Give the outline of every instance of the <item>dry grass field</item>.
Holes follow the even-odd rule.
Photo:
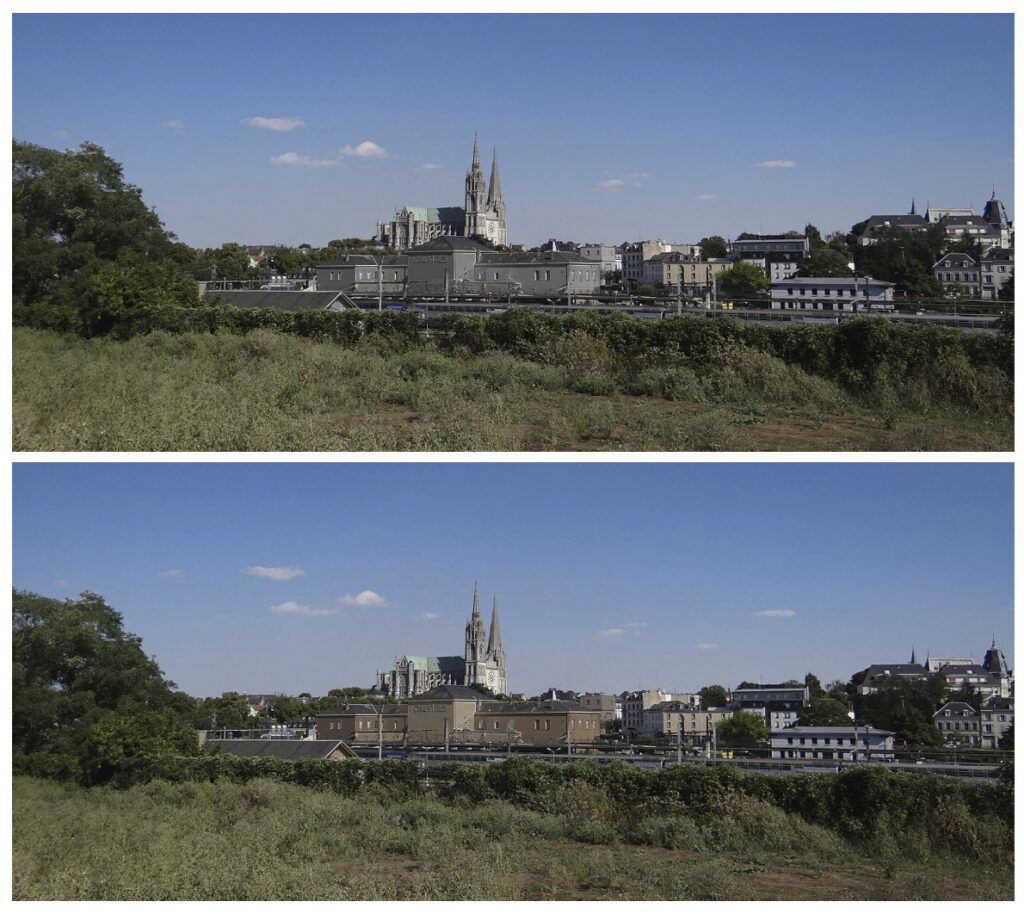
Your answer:
[[[80,338],[20,327],[13,330],[13,449],[20,451],[1000,451],[1013,449],[1013,408],[982,410],[931,405],[926,397],[903,394],[866,403],[831,382],[752,348],[724,350],[711,367],[661,366],[641,371],[625,384],[603,372],[591,346],[567,339],[545,364],[500,351],[455,355],[427,347],[398,353],[370,345],[348,348],[262,329],[242,335],[155,332],[125,341]]]

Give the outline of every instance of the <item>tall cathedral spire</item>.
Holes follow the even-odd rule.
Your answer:
[[[474,146],[472,166],[472,170],[475,172],[480,171],[480,165],[477,134],[475,132],[474,137]]]
[[[492,164],[487,202],[488,206],[493,206],[496,202],[501,201],[501,193],[496,154],[496,148],[493,153]]]
[[[472,615],[473,620],[480,620],[479,602],[477,584],[475,581],[474,586],[474,593]]]
[[[501,641],[496,604],[496,598],[494,598],[487,651],[489,655],[493,656],[496,651],[501,651]]]

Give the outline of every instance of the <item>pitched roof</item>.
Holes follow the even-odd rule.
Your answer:
[[[465,209],[461,207],[423,207],[405,206],[404,211],[413,216],[414,220],[429,223],[450,223],[465,224]],[[395,213],[396,220],[401,215],[402,210]]]
[[[246,291],[233,290],[210,292],[206,296],[214,296],[231,306],[242,309],[266,309],[295,312],[309,310],[324,310],[339,298],[340,292],[336,291],[317,292],[307,291]]]
[[[558,700],[543,700],[539,701],[485,701],[480,704],[480,713],[498,714],[505,713],[526,713],[575,712],[583,710],[578,702]],[[587,713],[600,713],[595,710]]]
[[[405,655],[392,663],[392,670],[404,660],[410,663],[414,669],[430,672],[451,673],[460,673],[465,671],[465,658],[461,656],[427,657],[415,655]]]
[[[457,685],[440,685],[406,700],[410,702],[428,701],[442,699],[442,700],[459,699],[464,700],[468,699],[479,700],[485,698],[482,694],[469,687]]]
[[[230,740],[213,739],[207,740],[207,744],[217,747],[230,754],[241,757],[269,757],[292,761],[307,759],[325,759],[337,750],[345,754],[352,752],[342,740],[272,740],[252,739]]]
[[[402,266],[407,265],[407,256],[403,253],[400,254],[380,255],[356,254],[343,254],[331,260],[316,265],[319,267],[333,267],[363,265],[377,265],[381,263],[386,266]]]

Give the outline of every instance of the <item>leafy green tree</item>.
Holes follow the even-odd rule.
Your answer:
[[[200,729],[235,730],[248,729],[254,724],[249,705],[237,692],[225,692],[218,698],[211,697],[204,699],[194,719],[196,726]]]
[[[801,277],[849,277],[854,275],[848,264],[847,260],[842,254],[830,247],[820,247],[807,255],[801,262],[797,275]]]
[[[998,293],[998,299],[1004,301],[1014,301],[1014,278],[1010,277],[1001,287]]]
[[[753,264],[738,260],[732,267],[721,272],[717,277],[717,288],[720,296],[740,298],[748,298],[757,297],[769,289],[769,281],[763,269]]]
[[[181,720],[192,702],[163,677],[155,661],[143,652],[140,638],[123,631],[121,614],[112,609],[98,594],[85,592],[76,600],[57,600],[26,592],[13,591],[12,740],[17,767],[39,773],[70,777],[80,777],[88,757],[91,726],[105,720],[109,725],[114,718],[166,713],[168,720]]]
[[[763,716],[747,711],[740,710],[733,713],[731,717],[721,721],[717,726],[718,743],[730,746],[750,746],[769,738],[770,730]]]
[[[998,748],[1013,750],[1014,748],[1014,725],[1012,724],[1004,733],[998,743]]]
[[[846,704],[827,697],[821,697],[812,700],[802,708],[798,720],[798,726],[849,726],[851,722]]]
[[[272,715],[278,723],[282,723],[302,717],[306,712],[306,706],[296,698],[282,694],[276,694],[274,698],[273,706],[271,711]]]
[[[248,252],[236,243],[225,243],[219,248],[206,249],[196,260],[192,272],[195,279],[212,280],[241,280],[249,278],[253,273]]]
[[[12,295],[16,308],[40,306],[45,303],[72,308],[88,287],[93,276],[104,264],[154,264],[168,261],[180,268],[181,253],[155,213],[143,203],[140,189],[123,181],[122,166],[108,157],[100,146],[86,142],[77,150],[59,151],[17,141],[13,143],[12,180]]]
[[[805,227],[804,234],[808,239],[810,251],[812,253],[819,249],[824,248],[826,244],[822,237],[818,228],[809,222]]]
[[[854,696],[854,707],[857,720],[878,728],[894,731],[897,740],[914,744],[935,745],[942,741],[931,717],[946,700],[947,685],[945,677],[939,673],[929,675],[924,681],[910,681],[894,677],[881,677],[875,681],[876,691],[870,694]]]
[[[720,685],[716,684],[703,687],[700,691],[701,707],[705,709],[713,707],[724,707],[728,702],[728,695],[726,689]]]
[[[895,283],[898,292],[917,297],[937,297],[942,295],[942,285],[932,273],[932,265],[939,260],[945,245],[945,234],[942,226],[934,225],[924,232],[908,231],[896,226],[883,227],[874,234],[874,244],[855,246],[855,261],[858,274]]]
[[[705,260],[712,258],[720,258],[728,256],[728,245],[724,238],[718,235],[703,238],[700,242],[700,257]]]
[[[825,691],[822,686],[820,680],[815,674],[808,672],[805,676],[803,685],[809,689],[809,698],[812,700],[824,697]]]

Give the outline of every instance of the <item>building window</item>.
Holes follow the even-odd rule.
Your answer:
[[[545,726],[544,729],[546,730],[550,730],[550,719],[545,719],[544,724],[545,722]]]

